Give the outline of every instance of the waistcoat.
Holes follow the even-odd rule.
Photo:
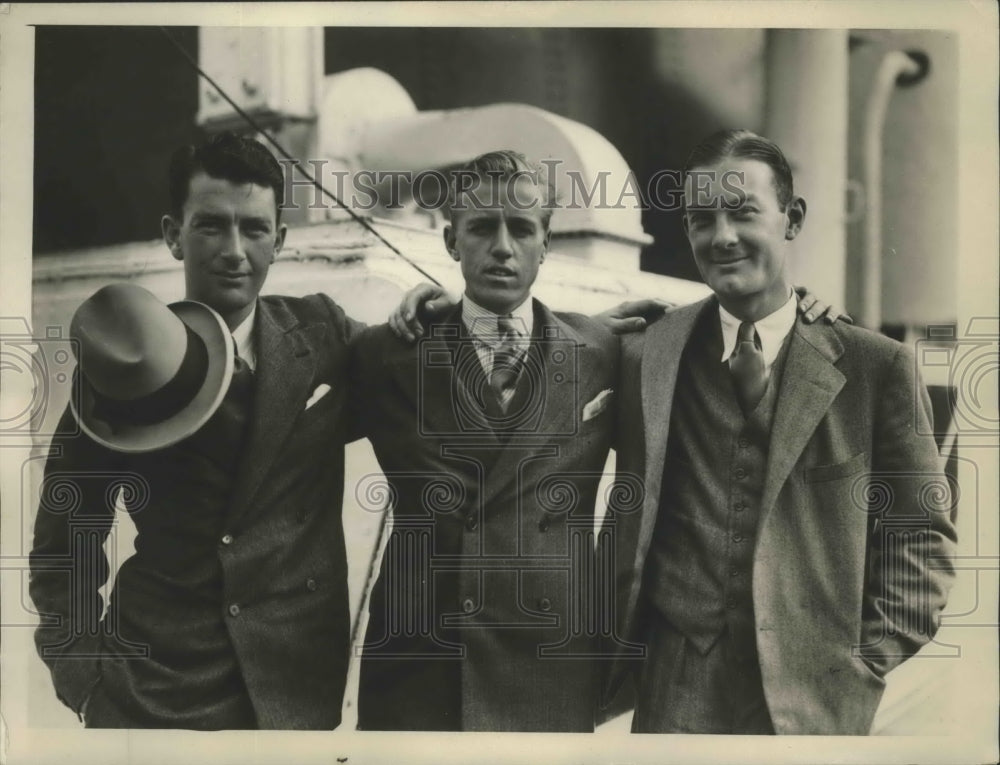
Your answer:
[[[754,619],[752,597],[753,554],[761,511],[760,502],[766,469],[772,417],[788,346],[787,337],[772,367],[768,387],[757,408],[746,417],[741,411],[727,362],[720,360],[722,349],[721,327],[716,310],[703,313],[684,350],[675,391],[665,462],[659,512],[650,550],[644,585],[647,601],[705,654],[727,627],[737,646],[754,651]]]

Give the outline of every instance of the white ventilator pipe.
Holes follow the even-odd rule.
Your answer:
[[[909,55],[901,51],[893,51],[886,54],[879,65],[874,84],[867,100],[864,127],[864,185],[868,205],[865,224],[865,241],[861,265],[861,308],[857,318],[860,325],[878,331],[881,325],[882,278],[882,157],[884,127],[889,101],[900,76],[916,77],[921,71],[920,64]]]

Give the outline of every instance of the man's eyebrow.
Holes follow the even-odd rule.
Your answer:
[[[261,223],[265,224],[270,225],[272,219],[267,216],[263,215],[259,216],[253,215],[246,215],[241,217],[241,222]]]

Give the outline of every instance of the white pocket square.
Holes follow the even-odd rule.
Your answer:
[[[315,404],[332,389],[329,384],[323,383],[318,386],[307,401],[304,409],[307,410]]]
[[[582,422],[586,422],[602,413],[607,407],[611,400],[614,390],[609,388],[602,391],[592,400],[584,406],[582,414]]]

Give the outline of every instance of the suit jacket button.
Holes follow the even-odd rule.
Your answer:
[[[738,440],[738,446],[742,448],[747,448],[749,445],[749,439],[745,437],[740,437]]]
[[[221,543],[224,545],[230,545],[233,541],[233,536],[230,534],[224,534],[221,539]]]
[[[544,597],[540,599],[538,604],[540,609],[541,610],[546,612],[551,610],[551,602],[548,598]]]
[[[306,588],[311,592],[316,591],[317,587],[317,582],[312,578],[306,579]]]
[[[474,601],[470,598],[465,598],[462,602],[462,609],[466,614],[471,613],[475,609],[475,605]]]
[[[742,468],[736,468],[734,475],[736,479],[740,480],[745,478],[747,474],[746,470]]]
[[[465,525],[467,530],[472,531],[476,530],[478,527],[478,518],[474,515],[467,516]]]
[[[231,604],[228,609],[230,615],[234,617],[238,616],[240,612],[240,607],[236,604]]]

